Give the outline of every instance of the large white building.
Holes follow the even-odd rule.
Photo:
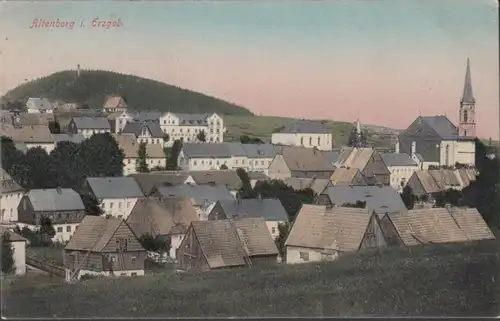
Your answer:
[[[23,195],[23,188],[15,181],[12,178],[6,171],[0,168],[0,181],[2,189],[0,196],[0,209],[1,219],[0,217],[2,223],[17,221],[18,217],[18,207],[20,202]]]
[[[139,158],[138,153],[139,147],[140,145],[133,134],[113,134],[113,136],[124,153],[123,168],[123,175],[126,176],[137,173],[137,167]],[[166,168],[166,157],[162,145],[158,144],[146,144],[146,162],[149,170],[156,168]]]
[[[26,103],[27,113],[36,114],[41,114],[48,113],[52,114],[54,111],[54,106],[48,99],[44,98],[29,98],[27,102]]]
[[[308,120],[298,120],[292,123],[291,123],[280,130],[272,134],[272,144],[283,145],[306,147],[311,148],[315,147],[319,150],[327,151],[332,149],[333,143],[332,133],[322,124],[320,122]]]

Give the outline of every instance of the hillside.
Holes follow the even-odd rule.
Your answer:
[[[11,90],[5,94],[5,98],[11,101],[16,100],[26,101],[30,97],[38,97],[42,96],[53,100],[90,105],[90,109],[101,109],[106,95],[114,93],[122,94],[126,99],[130,108],[138,110],[154,110],[193,113],[216,112],[221,114],[236,115],[253,115],[250,111],[242,107],[216,98],[149,79],[107,71],[97,70],[83,70],[78,78],[75,70],[58,72],[21,85]]]
[[[167,273],[134,278],[100,279],[89,280],[74,284],[64,284],[53,279],[40,284],[27,277],[3,282],[4,316],[12,318],[47,317],[198,317],[345,316],[355,317],[368,316],[446,316],[450,317],[485,316],[498,316],[500,312],[500,247],[498,241],[484,241],[475,243],[406,248],[393,248],[378,252],[369,251],[346,255],[334,262],[315,264],[283,265],[265,270],[253,269],[222,270],[197,274],[181,274]]]

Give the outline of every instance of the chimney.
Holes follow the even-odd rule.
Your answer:
[[[417,142],[413,141],[411,147],[411,155],[412,157],[415,156],[416,152],[416,143]]]
[[[398,141],[395,145],[395,153],[399,154],[400,152],[400,148],[399,143]]]
[[[61,187],[57,187],[56,190],[58,194],[62,194],[62,190]]]

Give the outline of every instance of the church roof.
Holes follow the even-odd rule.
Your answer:
[[[468,103],[472,104],[475,103],[475,99],[473,94],[471,78],[470,66],[470,62],[468,58],[467,61],[465,80],[461,102],[464,103]]]
[[[446,116],[442,115],[435,116],[420,116],[421,120],[429,126],[439,135],[442,140],[454,140],[458,139],[458,132],[457,128]]]

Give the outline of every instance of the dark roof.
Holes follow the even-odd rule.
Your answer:
[[[52,189],[33,189],[28,192],[25,197],[29,199],[33,207],[34,211],[65,211],[84,210],[85,208],[80,195],[72,189],[65,188],[61,189],[54,188]]]
[[[137,138],[141,133],[143,129],[144,129],[148,130],[153,138],[162,138],[164,135],[163,131],[162,131],[160,126],[157,122],[151,121],[145,121],[141,122],[130,122],[126,124],[122,131],[122,133],[129,133],[134,134]]]
[[[169,186],[155,186],[158,192],[162,197],[169,198],[167,197],[177,198],[181,197],[186,198],[191,198],[195,201],[196,205],[201,206],[207,203],[211,203],[215,202],[219,200],[233,200],[234,198],[231,193],[225,185],[199,185],[181,184],[183,185]]]
[[[261,217],[268,221],[288,221],[288,216],[281,202],[276,199],[243,199],[239,200],[229,201],[223,200],[219,202],[225,213],[227,218],[231,219],[235,217],[242,218],[247,218],[251,217],[254,218]]]
[[[330,151],[322,151],[323,154],[326,159],[327,159],[333,164],[337,162],[341,153],[341,150],[332,150]]]
[[[458,129],[446,116],[442,115],[436,116],[420,116],[421,120],[425,122],[429,126],[439,135],[441,139],[446,140],[454,140],[458,139]]]
[[[329,131],[324,125],[317,121],[307,120],[297,120],[287,125],[282,129],[277,132],[280,133],[329,133]]]
[[[136,181],[133,177],[87,177],[87,182],[95,196],[100,199],[113,198],[136,198],[143,197],[144,195]]]
[[[418,166],[417,164],[408,154],[404,153],[381,153],[382,160],[383,160],[386,166]]]
[[[184,184],[186,180],[189,176],[189,172],[173,171],[157,171],[159,172],[143,173],[135,173],[128,176],[134,178],[145,195],[148,195],[152,190],[155,185],[160,184],[164,184],[177,185]]]
[[[271,144],[243,144],[236,142],[226,142],[217,144],[197,143],[187,143],[183,144],[183,152],[186,158],[206,158],[210,157],[217,158],[229,158],[233,156],[246,156],[250,158],[273,158],[277,153],[278,148]]]
[[[105,117],[97,117],[81,116],[79,117],[73,117],[72,120],[74,122],[78,129],[110,129],[111,127],[109,122],[107,118]]]
[[[462,103],[468,103],[472,104],[475,103],[475,99],[473,94],[471,77],[470,66],[470,62],[468,57],[467,60],[466,73],[465,78],[463,92],[461,100]]]

